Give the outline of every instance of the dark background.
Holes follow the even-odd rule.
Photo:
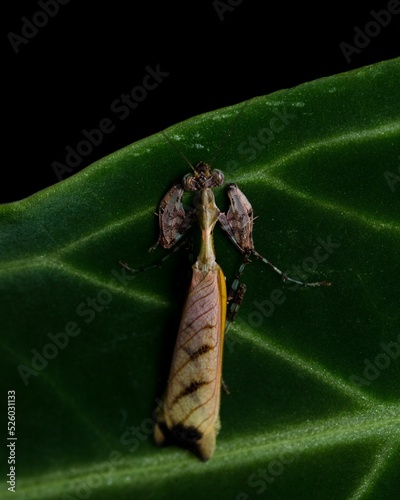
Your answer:
[[[42,8],[37,1],[17,2],[4,12],[3,40],[3,164],[0,170],[0,203],[17,201],[59,181],[51,165],[55,161],[65,164],[66,146],[74,148],[83,139],[82,130],[97,129],[102,118],[111,118],[115,127],[64,179],[112,152],[178,122],[196,115],[316,79],[399,56],[400,14],[394,15],[388,24],[348,62],[339,45],[344,42],[354,45],[355,27],[365,31],[366,24],[373,20],[370,10],[381,11],[397,0],[363,2],[359,7],[349,6],[349,2],[321,2],[316,6],[284,2],[278,6],[265,2],[230,0],[236,7],[231,7],[219,16],[211,0],[176,2],[150,2],[145,6],[118,0],[105,3],[70,0],[26,43],[21,43],[15,52],[8,38],[10,32],[21,35],[23,15],[31,21]],[[123,120],[111,108],[112,102],[142,83],[148,65],[169,75]],[[53,5],[56,0],[43,0]]]

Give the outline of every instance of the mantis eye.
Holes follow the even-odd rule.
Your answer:
[[[214,186],[216,187],[221,186],[224,182],[224,175],[222,171],[217,169],[211,171],[211,175],[214,181],[213,184],[213,188]]]
[[[199,191],[203,189],[216,187],[221,186],[224,182],[224,175],[222,171],[218,170],[210,170],[210,168],[207,164],[200,162],[195,168],[194,173],[190,173],[185,175],[182,182],[183,187],[185,191]]]
[[[185,191],[197,191],[198,189],[197,184],[198,184],[194,174],[190,173],[184,176],[182,183],[183,187]]]

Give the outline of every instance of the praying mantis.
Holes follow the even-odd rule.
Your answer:
[[[220,428],[219,410],[221,397],[223,344],[226,327],[232,322],[246,291],[245,285],[240,283],[240,278],[251,257],[255,257],[271,267],[285,281],[308,287],[329,286],[329,281],[304,282],[288,276],[255,250],[252,236],[254,219],[252,205],[235,183],[227,184],[227,189],[230,205],[226,214],[220,211],[216,204],[213,189],[224,184],[224,175],[222,171],[213,168],[201,161],[183,178],[182,182],[174,185],[161,200],[158,211],[159,235],[157,243],[149,250],[153,250],[159,245],[165,249],[173,248],[196,221],[201,231],[201,240],[199,254],[192,268],[192,277],[182,314],[166,389],[162,401],[157,409],[154,436],[156,444],[160,446],[172,441],[191,451],[203,461],[211,459],[216,447],[216,437]],[[238,250],[243,254],[244,260],[228,294],[223,272],[216,260],[213,239],[213,231],[217,222]],[[185,211],[182,202],[183,192],[195,192],[194,207]],[[133,272],[138,272],[121,262],[126,269]]]

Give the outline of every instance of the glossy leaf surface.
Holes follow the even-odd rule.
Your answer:
[[[221,427],[215,455],[206,465],[179,448],[156,449],[152,436],[152,413],[165,385],[190,270],[187,252],[183,249],[172,255],[161,268],[130,278],[117,265],[120,259],[135,267],[151,264],[165,254],[161,249],[150,255],[147,250],[157,239],[157,206],[165,192],[188,171],[188,165],[160,133],[131,145],[99,161],[69,179],[20,202],[0,207],[0,271],[3,405],[6,391],[16,390],[17,467],[18,495],[25,499],[81,498],[114,499],[212,498],[241,499],[264,497],[279,499],[392,499],[397,496],[400,465],[400,275],[400,59],[317,81],[194,118],[165,131],[192,163],[210,160],[219,148],[213,167],[223,169],[227,182],[236,182],[252,203],[256,216],[254,235],[256,250],[293,276],[311,281],[326,279],[333,282],[332,288],[294,290],[258,260],[247,267],[243,278],[248,291],[225,345],[223,377],[232,395],[222,394]],[[218,261],[231,284],[242,258],[220,230],[216,228],[215,244]],[[215,191],[220,210],[228,209],[224,188]]]

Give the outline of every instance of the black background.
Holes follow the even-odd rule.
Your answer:
[[[344,42],[354,45],[355,26],[364,31],[367,23],[373,20],[371,9],[379,12],[395,0],[364,2],[355,7],[344,1],[319,2],[317,6],[296,2],[292,5],[286,2],[276,5],[265,2],[229,0],[237,5],[225,11],[221,20],[211,0],[176,2],[149,2],[145,5],[117,0],[105,3],[70,0],[25,44],[20,44],[16,54],[8,38],[10,32],[21,35],[23,15],[31,21],[35,14],[43,9],[37,1],[19,2],[3,11],[3,129],[3,159],[0,171],[0,203],[17,201],[59,181],[51,165],[55,161],[65,164],[66,146],[74,147],[83,139],[82,130],[97,128],[102,118],[112,118],[116,129],[103,139],[66,178],[107,154],[192,116],[240,102],[253,97],[399,56],[400,14],[393,15],[390,23],[348,62],[339,45]],[[142,83],[148,65],[169,74],[123,121],[110,110],[113,101]]]

